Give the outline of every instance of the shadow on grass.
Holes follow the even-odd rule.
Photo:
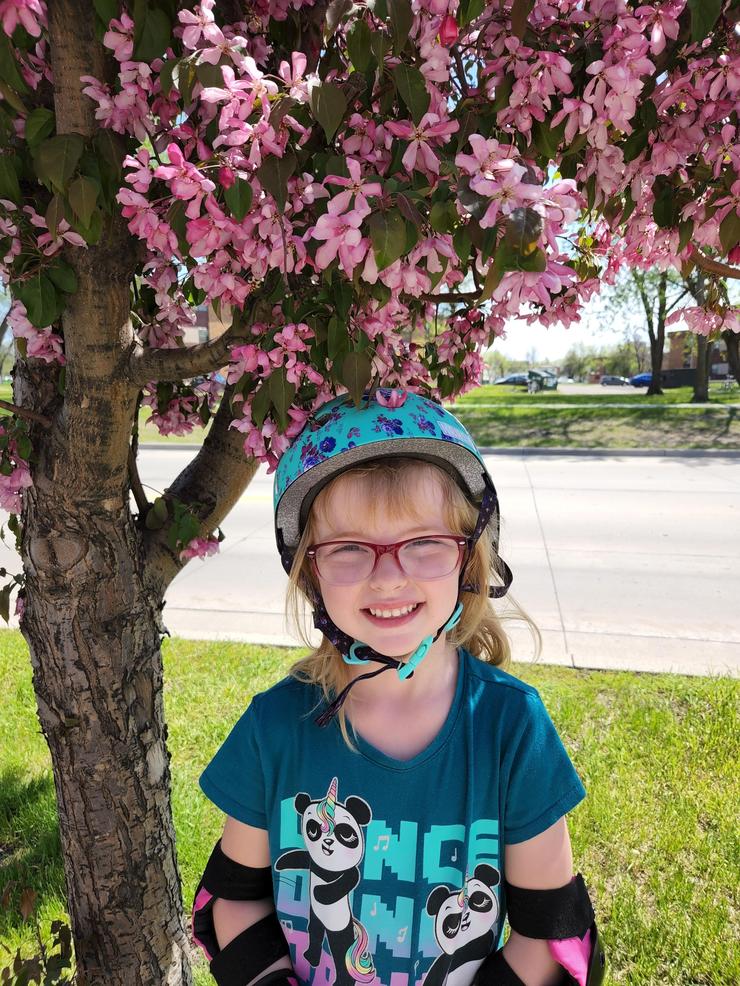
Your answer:
[[[50,773],[28,778],[28,774],[20,767],[14,766],[0,771],[0,896],[11,883],[8,907],[0,910],[0,940],[6,940],[11,930],[18,931],[23,923],[19,905],[22,891],[28,887],[37,893],[39,901],[52,898],[65,899],[65,882],[53,779]]]

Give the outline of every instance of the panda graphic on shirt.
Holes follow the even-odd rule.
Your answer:
[[[435,937],[442,951],[432,964],[424,979],[424,986],[469,986],[483,961],[493,949],[494,935],[500,912],[494,888],[500,884],[500,873],[496,868],[486,863],[476,865],[472,878],[467,873],[462,889],[453,891],[445,885],[434,887],[427,900],[427,913],[434,918]]]
[[[338,800],[338,781],[334,776],[324,799],[312,800],[305,791],[295,795],[294,804],[301,821],[301,831],[306,850],[289,850],[279,856],[275,865],[276,870],[306,869],[310,871],[308,936],[309,944],[304,956],[307,962],[315,968],[320,962],[325,935],[335,964],[335,986],[352,986],[371,983],[375,978],[374,962],[368,948],[368,934],[362,923],[353,916],[349,895],[360,881],[360,864],[364,856],[365,840],[363,830],[373,817],[370,807],[362,797],[351,796],[343,803]]]

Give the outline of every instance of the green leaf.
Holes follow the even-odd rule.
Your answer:
[[[107,29],[112,19],[118,17],[120,10],[120,5],[118,0],[93,0],[96,13]]]
[[[550,160],[552,160],[557,156],[561,143],[564,139],[565,121],[555,128],[552,127],[550,120],[547,119],[543,122],[535,120],[533,124],[533,137],[535,145],[538,151]]]
[[[0,198],[8,199],[17,204],[21,203],[21,193],[17,173],[10,157],[6,156],[0,156]]]
[[[349,343],[347,327],[340,318],[333,315],[329,322],[328,331],[328,336],[327,351],[329,359],[336,361],[338,356],[349,349]]]
[[[691,39],[694,43],[703,41],[710,33],[720,15],[722,8],[722,0],[688,0],[688,7],[691,13]]]
[[[391,22],[393,37],[393,49],[395,54],[399,54],[404,48],[409,38],[413,22],[413,14],[409,0],[387,0],[387,6]]]
[[[740,216],[733,210],[725,216],[720,226],[719,235],[721,244],[726,255],[737,245],[740,240]]]
[[[133,61],[152,61],[162,55],[170,43],[172,32],[171,20],[165,11],[157,7],[152,6],[147,0],[134,0],[134,40]]]
[[[183,100],[184,105],[188,105],[191,101],[193,88],[197,80],[196,71],[196,67],[192,60],[188,59],[183,59],[177,64],[173,74],[173,79]]]
[[[39,271],[27,280],[15,283],[15,292],[26,308],[28,320],[37,328],[43,328],[52,324],[62,311],[54,284],[45,271]]]
[[[340,376],[341,382],[349,391],[356,406],[359,405],[364,392],[371,378],[372,372],[372,364],[366,353],[356,352],[351,352],[343,359]]]
[[[196,76],[198,80],[204,88],[215,88],[224,89],[224,79],[222,69],[219,64],[212,64],[208,62],[200,62],[196,68]]]
[[[102,233],[103,225],[103,219],[102,212],[97,209],[92,212],[89,224],[85,225],[79,221],[72,215],[71,227],[81,235],[88,245],[95,245],[99,240]]]
[[[453,244],[455,252],[460,262],[461,269],[466,266],[470,254],[471,244],[471,239],[469,231],[465,225],[460,225],[453,234]]]
[[[69,181],[73,174],[84,149],[84,140],[80,134],[65,134],[48,138],[39,145],[36,152],[35,165],[36,174],[42,182],[47,183],[60,192],[64,192]]]
[[[407,234],[405,221],[398,211],[372,213],[368,219],[370,234],[378,270],[381,271],[397,260],[402,254],[405,247]]]
[[[268,384],[272,403],[277,413],[278,420],[281,431],[285,431],[288,426],[288,420],[287,411],[295,398],[296,386],[292,383],[288,382],[285,367],[280,367],[273,372],[268,379]]]
[[[0,94],[7,103],[20,115],[26,115],[28,110],[23,101],[16,91],[0,78]]]
[[[9,613],[10,595],[14,585],[12,581],[3,587],[0,591],[0,615],[5,622],[9,625]]]
[[[234,184],[229,188],[224,191],[224,198],[227,205],[233,218],[240,222],[245,218],[251,206],[253,195],[250,183],[246,179],[236,178]]]
[[[355,22],[347,36],[347,46],[352,66],[359,71],[364,72],[369,68],[372,59],[371,38],[371,31],[366,21],[362,19]]]
[[[262,187],[271,193],[283,211],[287,198],[287,184],[289,179],[295,172],[297,165],[297,159],[293,151],[287,149],[282,158],[268,157],[257,171],[257,175]]]
[[[271,404],[271,397],[269,388],[265,380],[255,394],[252,403],[252,419],[255,426],[261,428],[264,422]]]
[[[478,17],[483,11],[485,4],[485,0],[461,0],[457,18],[459,26],[462,27],[470,23]]]
[[[30,112],[26,118],[25,127],[25,138],[29,146],[33,148],[43,140],[50,136],[54,132],[55,126],[55,118],[54,114],[51,110],[43,108],[39,108]]]
[[[68,194],[68,199],[71,206],[76,215],[80,220],[83,226],[89,227],[96,205],[98,192],[98,186],[91,179],[81,176],[70,184]]]
[[[160,89],[164,97],[168,98],[173,86],[173,75],[178,62],[174,60],[165,60],[159,74]]]
[[[329,142],[332,140],[343,118],[347,108],[346,96],[336,84],[324,82],[313,86],[310,91],[310,104],[312,112],[315,118],[321,125]]]
[[[427,91],[423,75],[418,69],[404,64],[399,64],[393,70],[393,76],[397,89],[410,112],[415,123],[418,124],[428,109],[430,101],[430,95]]]
[[[8,84],[16,93],[23,94],[27,94],[29,89],[20,73],[14,53],[14,48],[9,37],[4,32],[0,31],[0,78]]]
[[[452,227],[450,220],[450,213],[446,202],[435,202],[429,212],[429,224],[436,233],[448,233]]]
[[[72,267],[63,261],[60,261],[48,269],[48,275],[56,287],[69,295],[77,291],[77,280],[76,275]]]
[[[511,30],[513,35],[521,41],[526,31],[528,18],[534,6],[534,0],[513,0],[511,11]]]
[[[694,230],[694,224],[693,220],[686,220],[680,222],[678,227],[679,231],[679,236],[678,253],[681,253],[687,246],[690,240]]]
[[[654,183],[653,189],[654,193],[653,216],[657,224],[662,228],[671,228],[674,224],[675,202],[673,185],[663,176],[657,176]]]
[[[335,33],[340,23],[353,6],[352,0],[331,0],[326,10],[325,18],[324,37],[325,42],[329,40]]]

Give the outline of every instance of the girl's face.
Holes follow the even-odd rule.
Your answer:
[[[433,635],[451,616],[458,598],[459,565],[451,574],[440,579],[425,581],[407,575],[388,552],[379,558],[374,573],[363,582],[347,585],[329,585],[319,575],[319,583],[325,607],[333,622],[348,635],[371,646],[380,653],[393,657],[400,657],[411,653],[426,635]],[[379,507],[373,523],[367,497],[356,480],[337,484],[322,502],[323,509],[315,512],[315,543],[331,540],[358,540],[386,544],[425,534],[460,534],[450,530],[443,520],[443,498],[440,482],[434,474],[421,473],[409,491],[410,501],[422,509],[423,522],[411,515],[385,516]],[[401,621],[372,616],[370,609],[389,610],[403,608],[409,604],[419,604],[412,614]],[[444,645],[446,633],[435,644]]]

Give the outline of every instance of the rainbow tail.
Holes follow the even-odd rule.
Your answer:
[[[358,984],[369,984],[375,979],[375,970],[372,956],[368,948],[368,935],[363,925],[353,917],[352,917],[355,938],[355,942],[347,951],[345,958],[346,967],[349,974]]]

